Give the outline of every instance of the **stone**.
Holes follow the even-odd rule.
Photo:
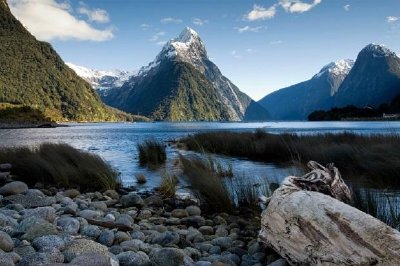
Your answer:
[[[125,232],[117,231],[119,232],[116,232],[114,236],[115,238],[114,242],[118,244],[120,243],[131,239],[130,235]]]
[[[125,225],[129,227],[133,227],[132,226],[134,223],[134,221],[132,217],[126,214],[122,214],[118,216],[115,221],[116,224]]]
[[[64,261],[64,257],[63,255],[58,249],[54,248],[48,248],[42,252],[38,252],[27,256],[22,257],[22,259],[19,263],[18,265],[21,266],[42,265],[47,265],[55,263],[63,263]]]
[[[92,265],[101,266],[116,266],[120,265],[117,261],[110,256],[103,255],[96,253],[84,253],[86,254],[79,255],[73,259],[70,263],[71,265],[84,266]]]
[[[9,163],[4,163],[0,164],[0,170],[1,170],[3,171],[12,169],[12,165]]]
[[[42,236],[49,235],[53,235],[58,233],[56,226],[47,222],[45,222],[41,224],[34,224],[32,227],[28,228],[26,232],[21,238],[22,239],[26,240],[31,241],[36,238]]]
[[[15,252],[22,257],[28,256],[33,254],[36,253],[36,250],[32,247],[28,241],[24,240],[23,240],[14,248],[14,252]]]
[[[205,219],[203,217],[199,216],[191,216],[183,218],[182,217],[181,222],[182,224],[186,224],[188,226],[192,226],[198,228],[205,225]]]
[[[14,247],[14,243],[10,236],[6,233],[2,231],[0,231],[0,249],[6,252],[8,252],[12,251]]]
[[[150,210],[146,209],[142,209],[139,214],[138,217],[140,219],[148,219],[148,218],[152,217],[152,214]]]
[[[162,198],[161,197],[156,195],[152,195],[152,196],[147,197],[144,201],[146,205],[146,206],[157,207],[163,207],[164,203]]]
[[[139,195],[133,193],[129,193],[131,194],[124,195],[120,198],[120,202],[125,208],[132,207],[138,207],[140,208],[144,206],[145,204],[143,200]]]
[[[209,253],[211,254],[215,254],[213,255],[217,254],[221,254],[221,247],[219,246],[213,246],[209,249]]]
[[[3,266],[13,266],[17,264],[21,259],[21,256],[14,252],[10,252],[8,253],[4,252],[0,252],[0,265]]]
[[[183,209],[175,209],[171,212],[171,216],[177,218],[181,218],[188,217],[189,215],[187,211]]]
[[[24,211],[23,217],[24,219],[28,217],[36,217],[41,218],[51,223],[54,222],[54,221],[56,217],[56,212],[54,208],[52,207],[38,207],[34,209],[28,209]]]
[[[114,232],[110,230],[103,230],[99,236],[97,240],[100,243],[104,245],[109,247],[113,245],[114,241]]]
[[[225,219],[221,216],[218,215],[214,217],[213,220],[214,224],[219,225],[227,225],[227,223]]]
[[[60,236],[56,235],[46,235],[44,236],[38,237],[33,240],[32,242],[32,246],[36,249],[40,251],[41,250],[43,250],[47,248],[53,248],[51,247],[57,248],[57,249],[62,251],[65,247],[65,242]]]
[[[81,234],[90,238],[97,239],[97,237],[99,237],[101,233],[101,231],[98,226],[94,225],[86,225],[80,228],[80,232]]]
[[[228,236],[229,233],[228,232],[226,229],[226,226],[224,225],[221,225],[217,226],[215,231],[215,235],[219,237],[223,237]]]
[[[72,241],[66,245],[66,247],[63,253],[66,261],[68,262],[72,261],[75,257],[85,254],[90,253],[96,253],[100,255],[107,256],[109,256],[108,248],[105,246],[94,241],[86,239],[77,239],[73,241]]]
[[[106,203],[101,201],[94,201],[96,202],[91,202],[89,205],[90,207],[100,210],[104,212],[105,210],[106,212],[108,208]]]
[[[104,195],[116,200],[120,199],[119,198],[119,196],[118,192],[117,192],[114,190],[108,190],[103,193]]]
[[[4,196],[14,195],[24,193],[28,191],[28,187],[24,182],[18,181],[14,181],[7,184],[6,184],[0,188],[0,194]]]
[[[193,260],[182,251],[182,250],[174,248],[163,248],[161,249],[153,249],[149,255],[151,262],[153,266],[166,266],[164,265],[173,266],[189,266],[194,265],[194,264]]]
[[[145,234],[143,232],[139,231],[135,231],[130,234],[132,239],[136,239],[143,240],[145,239]]]
[[[98,211],[86,209],[79,211],[79,216],[86,219],[97,219],[103,216],[104,213],[102,211]]]
[[[186,241],[189,242],[202,242],[204,241],[204,237],[203,237],[201,232],[199,230],[192,228],[190,228],[186,236]]]
[[[214,230],[213,227],[209,226],[201,226],[198,230],[204,235],[212,235],[214,234]]]
[[[195,266],[211,266],[211,262],[207,261],[197,261],[195,264]]]
[[[187,209],[184,209],[188,212],[189,216],[200,216],[201,214],[201,210],[198,206],[192,205],[185,208]]]
[[[281,258],[282,259],[279,259],[267,265],[270,266],[284,266],[288,265],[285,260]]]
[[[56,201],[55,197],[50,197],[43,194],[40,190],[34,189],[30,189],[24,194],[19,194],[8,196],[3,199],[3,203],[5,200],[7,203],[16,204],[20,204],[25,208],[32,208],[50,206],[56,203]]]
[[[9,217],[1,213],[0,214],[0,230],[8,232],[13,230],[14,228],[18,226],[18,224],[17,220],[11,217]]]
[[[254,242],[256,243],[251,244],[248,249],[248,253],[251,255],[255,254],[256,253],[261,251],[261,246],[258,242]]]
[[[74,235],[78,234],[80,228],[80,224],[78,220],[74,218],[65,216],[64,217],[60,217],[57,221],[57,226],[61,227],[64,233],[71,234],[69,235]]]
[[[214,245],[219,246],[223,249],[227,249],[232,246],[233,240],[229,237],[219,237],[214,239],[210,242]]]
[[[141,251],[137,252],[130,251],[126,251],[119,254],[117,256],[120,266],[150,266],[151,264],[150,260],[148,256],[148,255]],[[169,264],[165,264],[163,265],[167,265]]]
[[[68,197],[72,199],[77,197],[78,196],[82,194],[77,190],[75,189],[69,189],[64,191],[63,190],[62,194],[64,197]]]
[[[168,232],[160,233],[154,233],[150,236],[149,241],[152,244],[158,244],[162,246],[175,245],[179,243],[180,239],[180,237],[178,233],[167,231]]]
[[[198,250],[194,248],[190,247],[185,247],[184,250],[185,253],[194,260],[199,260],[201,256],[201,252]]]

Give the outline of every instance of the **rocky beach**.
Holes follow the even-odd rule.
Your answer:
[[[0,189],[1,198],[0,217],[0,265],[152,265],[194,265],[198,266],[215,265],[286,265],[284,261],[273,251],[257,241],[261,218],[250,209],[240,208],[233,214],[221,213],[205,214],[193,199],[162,198],[156,191],[144,193],[129,192],[124,189],[82,193],[75,189],[65,189],[45,186],[39,183],[30,188],[23,182],[11,180],[8,172],[11,165],[2,163],[2,180],[4,184]]]

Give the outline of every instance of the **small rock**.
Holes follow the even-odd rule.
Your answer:
[[[147,219],[151,217],[152,215],[151,211],[146,209],[142,209],[144,210],[141,210],[138,216],[139,219]]]
[[[184,250],[185,253],[194,260],[196,260],[200,259],[201,256],[201,252],[198,250],[194,248],[190,247],[186,247]]]
[[[134,221],[132,217],[126,214],[122,214],[120,215],[116,218],[116,219],[115,223],[117,224],[124,225],[130,227],[134,224]]]
[[[163,201],[161,197],[156,195],[152,195],[152,196],[147,197],[144,201],[147,206],[156,207],[163,207]]]
[[[59,250],[63,250],[65,247],[65,241],[60,237],[56,235],[45,235],[47,236],[42,236],[34,239],[32,243],[33,247],[37,249],[38,250],[43,250],[47,248],[51,248],[53,247],[58,249]]]
[[[201,210],[198,206],[192,205],[185,208],[187,209],[184,209],[188,212],[189,216],[200,216],[201,214]]]
[[[119,254],[117,256],[120,266],[149,266],[150,264],[150,260],[148,256],[148,255],[141,251],[137,252],[130,251],[126,251]],[[163,265],[167,265],[169,264],[165,264]]]
[[[36,217],[41,218],[51,223],[54,222],[54,221],[56,217],[56,212],[54,208],[50,207],[38,207],[34,209],[28,209],[24,211],[24,213],[23,218],[32,217]]]
[[[62,194],[64,195],[62,196],[68,197],[72,199],[77,197],[78,196],[82,194],[77,190],[75,189],[67,189],[69,190],[65,190]]]
[[[124,232],[119,231],[115,233],[114,238],[115,236],[114,242],[118,244],[122,242],[127,241],[131,239],[130,235],[128,235],[128,234]]]
[[[182,250],[174,248],[163,248],[161,249],[153,249],[149,256],[152,264],[154,266],[166,266],[164,265],[173,266],[185,266],[194,265],[194,264],[193,260],[182,251]]]
[[[8,252],[12,251],[14,247],[14,243],[10,236],[6,233],[2,231],[0,231],[0,249],[6,252]]]
[[[199,216],[191,216],[183,218],[181,220],[182,223],[187,225],[188,226],[192,226],[198,228],[205,225],[205,219],[203,217]]]
[[[207,261],[197,261],[195,265],[196,266],[211,266],[211,262]]]
[[[42,224],[35,224],[26,231],[26,233],[20,238],[26,240],[31,241],[36,238],[42,236],[49,235],[53,235],[58,233],[56,226],[47,222],[46,222]]]
[[[63,255],[58,249],[54,248],[48,248],[42,252],[38,252],[21,258],[23,259],[17,264],[20,266],[42,265],[47,265],[55,263],[63,263],[64,261],[64,257]]]
[[[288,265],[285,260],[286,259],[280,258],[282,259],[279,259],[267,265],[270,266],[284,266]]]
[[[14,181],[7,184],[0,188],[0,194],[4,196],[14,195],[24,193],[28,191],[28,187],[24,182],[18,181]]]
[[[125,208],[130,207],[138,207],[140,208],[144,206],[145,204],[143,200],[139,195],[132,193],[125,195],[120,198],[120,202]]]
[[[168,232],[160,233],[155,233],[150,236],[150,241],[148,241],[152,244],[158,244],[162,246],[174,245],[179,243],[180,239],[180,237],[178,233],[167,231]]]
[[[101,255],[108,256],[109,256],[108,249],[107,247],[103,245],[87,239],[77,239],[67,244],[65,249],[63,253],[64,253],[65,259],[68,262],[72,261],[74,258],[80,255],[90,253],[97,253]]]
[[[114,190],[108,190],[104,192],[104,195],[116,200],[120,199],[119,198],[119,194]]]
[[[97,239],[97,237],[99,237],[101,233],[101,231],[98,226],[94,225],[86,225],[82,227],[81,226],[80,232],[81,234],[90,238]]]
[[[175,209],[171,212],[171,216],[177,218],[183,218],[189,216],[188,212],[186,210],[182,209]]]
[[[79,233],[78,232],[80,228],[80,224],[78,220],[74,218],[68,217],[62,217],[57,220],[57,226],[59,226],[62,228],[63,232],[71,235],[75,235]]]
[[[110,230],[103,230],[97,240],[100,243],[106,246],[111,247],[114,242],[114,232]]]
[[[213,227],[209,226],[201,226],[198,230],[204,235],[212,235],[214,234],[214,230]]]
[[[10,252],[8,253],[4,252],[0,252],[0,265],[3,266],[13,266],[17,264],[21,259],[21,256],[14,252]]]
[[[5,197],[3,200],[9,203],[16,204],[21,204],[23,207],[28,208],[34,208],[38,207],[51,206],[51,205],[56,203],[56,201],[55,197],[49,197],[44,195],[40,190],[34,189],[30,189],[24,194],[18,194]]]
[[[98,211],[86,209],[79,211],[79,216],[86,219],[95,219],[99,218],[103,216],[103,212],[102,211]]]
[[[91,207],[102,211],[107,211],[107,207],[108,208],[106,203],[101,201],[94,201],[96,202],[92,202],[88,205]]]
[[[227,237],[219,237],[214,239],[210,242],[214,245],[219,246],[224,249],[227,249],[232,246],[232,244],[233,240],[231,238]]]
[[[103,255],[96,253],[84,253],[86,254],[79,255],[73,259],[70,263],[71,265],[84,266],[92,265],[101,266],[116,266],[120,265],[119,263],[110,256]]]

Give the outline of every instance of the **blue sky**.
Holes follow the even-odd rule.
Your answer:
[[[329,62],[346,58],[355,59],[359,51],[369,43],[385,44],[389,48],[400,54],[400,0],[267,0],[261,1],[245,0],[87,0],[8,0],[12,11],[38,39],[49,41],[65,61],[91,68],[133,70],[149,64],[161,49],[162,43],[177,36],[186,25],[198,32],[205,43],[209,56],[220,68],[223,74],[233,81],[238,87],[256,100],[277,89],[309,79]]]

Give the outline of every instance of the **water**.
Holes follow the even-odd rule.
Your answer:
[[[69,124],[70,127],[30,129],[6,129],[0,130],[0,146],[6,147],[24,145],[36,145],[44,142],[67,143],[77,148],[98,154],[106,160],[119,172],[124,185],[136,185],[135,175],[141,173],[145,174],[149,181],[140,188],[147,189],[157,185],[160,180],[160,172],[155,172],[139,166],[136,145],[150,138],[165,142],[178,139],[194,133],[219,130],[242,131],[253,131],[258,128],[262,128],[269,132],[277,134],[287,132],[303,134],[350,131],[362,134],[389,133],[400,132],[400,122],[279,122],[243,123],[194,122],[182,123],[155,122],[157,123],[99,123]],[[240,175],[244,174],[261,178],[267,178],[278,181],[290,174],[295,174],[295,170],[290,168],[281,169],[273,165],[232,158],[217,156],[218,160],[231,163],[235,174]],[[166,154],[170,159],[169,164],[171,168],[173,159],[177,157],[179,151],[168,145]]]

